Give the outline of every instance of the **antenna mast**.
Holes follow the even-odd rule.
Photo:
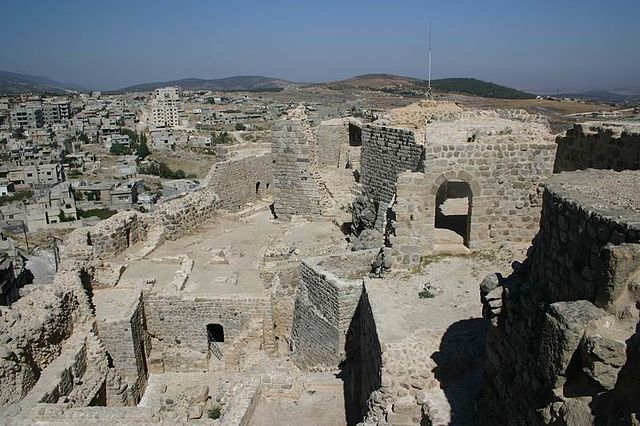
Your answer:
[[[430,21],[429,30],[429,39],[428,60],[428,82],[427,95],[427,99],[431,99],[432,98],[431,77],[431,68],[432,46],[431,36],[432,28],[432,24]]]

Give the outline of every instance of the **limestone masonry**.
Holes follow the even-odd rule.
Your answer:
[[[147,213],[127,211],[69,233],[61,245],[61,257],[53,281],[25,286],[14,304],[0,307],[0,424],[203,424],[242,425],[288,424],[441,425],[451,424],[530,425],[639,424],[640,366],[640,131],[634,122],[582,123],[555,137],[545,118],[518,110],[490,111],[467,110],[456,104],[426,101],[380,114],[379,119],[335,118],[323,121],[310,119],[311,108],[295,107],[274,124],[270,150],[241,146],[213,166],[196,191],[177,196]]]

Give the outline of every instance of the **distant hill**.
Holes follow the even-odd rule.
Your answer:
[[[40,94],[46,93],[57,94],[63,94],[72,91],[87,91],[80,86],[58,82],[44,77],[21,74],[4,71],[0,71],[0,94],[13,95],[26,93],[30,92]]]
[[[336,89],[357,88],[378,90],[410,96],[423,94],[428,85],[427,80],[389,74],[368,74],[357,76],[346,80],[324,83],[327,87]],[[432,87],[436,92],[461,93],[493,98],[520,99],[535,98],[535,95],[497,84],[472,78],[448,78],[432,80]]]
[[[296,86],[297,83],[281,79],[259,76],[234,76],[230,77],[215,79],[209,79],[189,78],[177,80],[147,83],[126,87],[115,92],[146,92],[154,90],[161,87],[176,86],[188,90],[240,91],[259,91],[263,90],[268,91],[282,89],[288,87]]]
[[[561,98],[568,98],[593,101],[607,103],[609,102],[614,103],[622,103],[627,102],[632,103],[636,103],[640,102],[640,89],[630,88],[625,88],[613,91],[595,90],[578,93],[565,93],[554,95],[554,97]]]

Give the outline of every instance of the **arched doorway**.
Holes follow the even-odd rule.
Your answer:
[[[436,195],[435,227],[436,231],[436,244],[462,244],[469,248],[472,209],[472,193],[470,185],[466,181],[450,179],[442,183],[438,189]]]

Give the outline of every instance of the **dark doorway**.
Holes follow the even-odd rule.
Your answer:
[[[223,326],[220,324],[209,324],[206,326],[207,330],[208,341],[209,343],[213,342],[218,343],[224,342],[224,338],[225,339]]]
[[[469,184],[463,181],[451,180],[442,183],[437,192],[436,197],[435,228],[450,230],[462,238],[462,243],[469,248],[472,199],[472,193]]]
[[[361,146],[362,144],[362,133],[361,128],[355,125],[351,124],[349,124],[349,145],[352,146]]]
[[[260,182],[257,182],[255,185],[255,190],[256,196],[260,197]]]

